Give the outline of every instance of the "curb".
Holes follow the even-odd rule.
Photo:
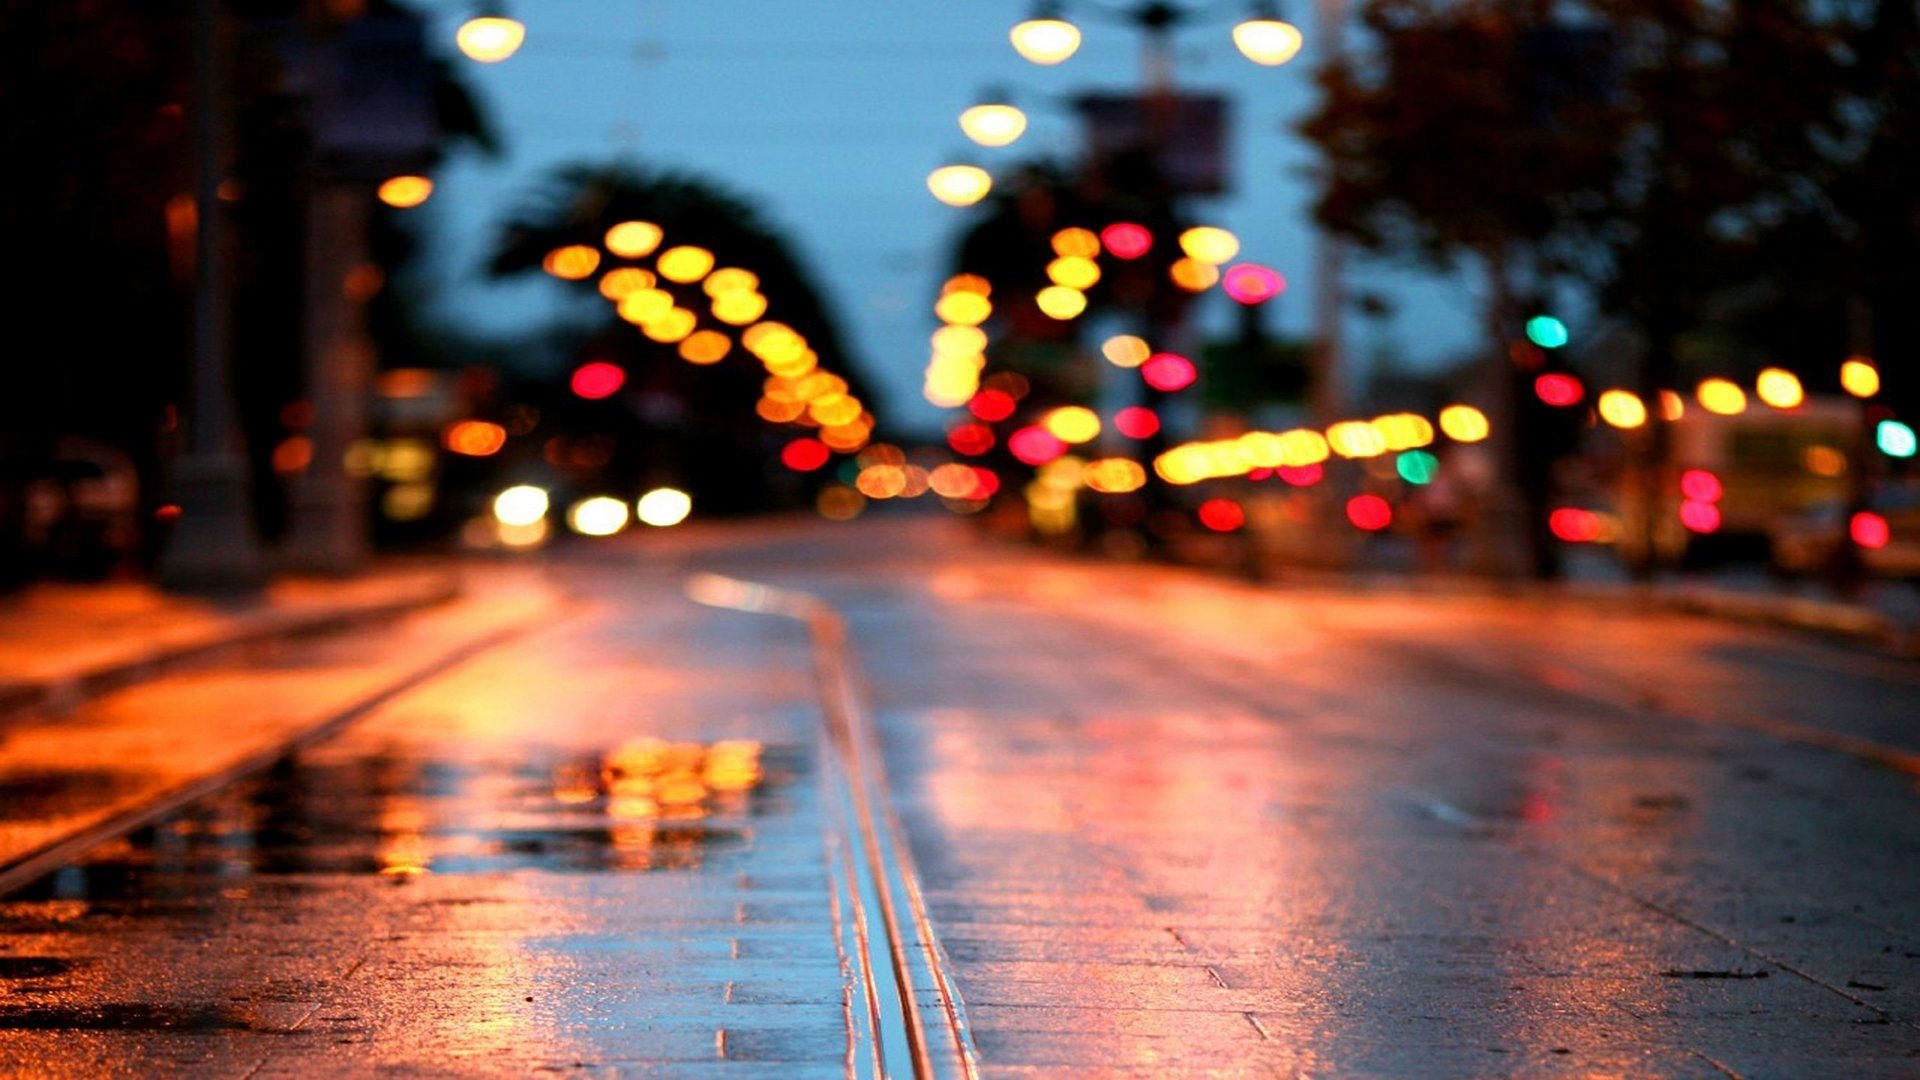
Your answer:
[[[112,660],[67,674],[0,685],[0,727],[34,713],[63,713],[104,694],[139,684],[187,666],[206,661],[233,650],[284,639],[334,634],[451,602],[464,593],[457,574],[445,574],[423,587],[408,589],[405,597],[369,603],[281,613],[268,609],[236,616],[231,622],[203,638],[161,645],[131,657]]]

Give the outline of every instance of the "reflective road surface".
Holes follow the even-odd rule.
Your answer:
[[[342,733],[0,901],[0,1070],[23,1075],[571,1075],[830,1077],[871,1074],[861,943],[875,931],[850,913],[808,637],[795,622],[695,606],[683,591],[694,569],[813,592],[847,618],[916,884],[962,1006],[975,1066],[986,1077],[1920,1077],[1920,665],[1772,629],[1643,609],[1461,591],[1259,587],[1197,572],[1058,557],[972,539],[960,525],[891,521],[664,532],[552,557],[548,579],[578,601],[544,624],[392,699]],[[258,662],[381,655],[378,634]],[[98,783],[115,763],[74,761],[71,784]],[[220,717],[156,711],[150,724],[220,724]]]

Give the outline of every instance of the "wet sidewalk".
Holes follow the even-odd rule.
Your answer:
[[[678,573],[604,574],[560,584],[576,599],[503,645],[474,654],[371,704],[351,723],[251,779],[210,792],[0,902],[0,1073],[50,1075],[314,1076],[333,1075],[495,1076],[547,1071],[608,1075],[847,1077],[862,1028],[856,934],[836,863],[819,700],[805,631],[789,621],[702,609],[685,598]],[[253,665],[289,674],[380,668],[382,654],[422,656],[422,642],[469,620],[450,608],[406,620],[392,632],[331,638]],[[110,768],[89,796],[124,788],[148,760],[140,753],[74,749],[69,754]],[[204,707],[232,732],[279,707],[258,701]],[[114,694],[80,709],[131,717]],[[155,742],[192,723],[147,724]],[[184,701],[168,679],[147,688]]]
[[[66,709],[91,696],[152,677],[165,668],[208,658],[223,650],[299,633],[323,633],[391,619],[415,610],[450,601],[460,593],[460,575],[443,566],[387,564],[351,579],[284,579],[252,597],[217,600],[169,594],[148,583],[40,584],[19,595],[0,598],[0,724],[21,711]]]

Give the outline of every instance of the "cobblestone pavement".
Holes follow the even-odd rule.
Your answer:
[[[896,806],[987,1077],[1361,1076],[1898,1077],[1920,1075],[1920,671],[1909,662],[1777,631],[1607,605],[1261,588],[1164,568],[1079,562],[977,543],[945,525],[883,521],[856,528],[782,526],[646,537],[556,564],[553,576],[584,600],[578,613],[394,699],[336,738],[0,902],[0,1072],[47,1075],[625,1075],[794,1077],[866,1075],[823,828],[822,752],[805,640],[791,624],[691,607],[679,583],[695,567],[815,591],[845,611],[878,714]]]

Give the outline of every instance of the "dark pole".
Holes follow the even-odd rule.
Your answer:
[[[190,407],[185,420],[187,453],[174,464],[171,478],[172,497],[182,511],[156,569],[160,584],[174,590],[202,593],[246,593],[261,587],[267,570],[252,532],[248,503],[246,462],[235,450],[234,412],[231,400],[229,321],[232,309],[226,260],[226,219],[219,196],[229,132],[226,72],[227,52],[218,0],[193,0],[193,85],[192,147],[196,219],[193,346]]]

